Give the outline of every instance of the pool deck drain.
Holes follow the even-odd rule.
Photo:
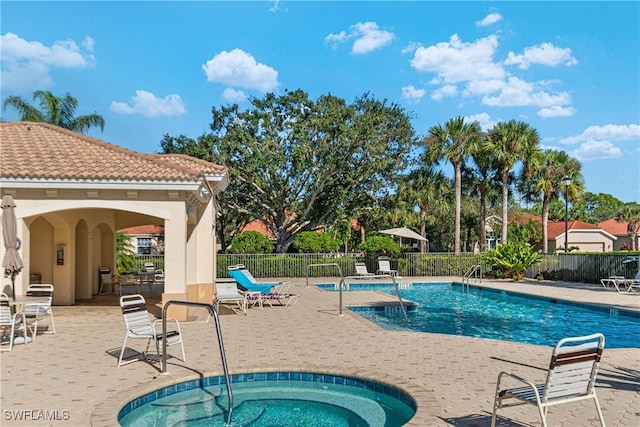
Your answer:
[[[543,380],[551,351],[550,347],[438,334],[384,331],[347,310],[344,316],[338,316],[338,294],[305,285],[305,279],[293,279],[292,292],[302,295],[293,307],[251,308],[245,317],[221,308],[221,323],[230,372],[290,371],[309,370],[361,377],[388,383],[411,393],[418,403],[418,413],[409,426],[489,426],[496,378],[500,370],[511,370],[534,380]],[[117,353],[124,339],[124,325],[116,296],[101,296],[71,307],[53,306],[57,335],[40,334],[35,343],[15,346],[13,352],[1,354],[0,406],[3,426],[115,426],[119,409],[129,400],[169,383],[222,373],[214,325],[194,321],[182,323],[187,363],[170,358],[169,375],[160,375],[156,365],[144,362],[132,363],[117,369]],[[605,349],[597,384],[597,391],[607,424],[614,426],[640,426],[640,349]],[[483,280],[482,286],[586,303],[594,303],[640,312],[640,295],[619,294],[596,285],[527,281],[519,283]],[[598,425],[592,401],[554,407],[549,410],[549,425],[564,427]],[[536,409],[528,405],[505,410],[500,413],[503,425],[540,426]],[[395,299],[378,291],[343,293],[344,305],[365,305]],[[413,282],[459,281],[459,278],[404,278]],[[206,318],[204,311],[190,310],[195,321]],[[129,346],[138,349],[144,348],[143,340],[134,340]],[[331,278],[317,278],[312,283],[331,283]]]

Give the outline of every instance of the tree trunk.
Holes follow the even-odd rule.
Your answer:
[[[455,200],[456,205],[455,220],[455,242],[454,251],[455,255],[460,255],[461,225],[461,173],[460,162],[454,164],[455,174]]]
[[[543,199],[542,210],[542,252],[547,255],[548,252],[548,219],[549,215],[550,199],[545,195]]]
[[[427,237],[425,236],[426,224],[426,214],[424,210],[421,210],[420,215],[420,235],[423,237]],[[420,249],[421,253],[425,253],[425,246],[426,242],[424,241],[420,241]]]
[[[509,168],[503,169],[502,178],[502,230],[501,243],[506,245],[507,241],[508,214],[508,201],[509,193],[508,182]]]
[[[483,190],[480,193],[480,220],[479,241],[480,239],[479,245],[480,251],[484,253],[486,246],[486,222],[485,224],[486,216],[486,196]]]

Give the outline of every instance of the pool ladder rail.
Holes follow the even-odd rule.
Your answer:
[[[462,281],[463,285],[469,285],[472,278],[475,282],[480,283],[482,282],[483,274],[483,269],[481,264],[477,264],[472,266],[471,266],[463,276]]]
[[[206,308],[213,317],[215,322],[216,330],[221,357],[228,396],[228,405],[227,426],[231,425],[233,405],[233,395],[231,385],[231,379],[229,374],[227,361],[222,336],[218,314],[213,304],[189,301],[171,300],[164,305],[162,312],[162,336],[166,336],[167,330],[167,310],[172,305],[180,305]],[[162,341],[162,358],[161,375],[168,375],[166,369],[167,363],[166,359],[167,355],[167,342],[164,338]]]

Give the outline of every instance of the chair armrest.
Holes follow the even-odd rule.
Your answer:
[[[167,325],[171,322],[175,323],[176,328],[178,333],[181,334],[180,325],[178,320],[174,318],[167,318]],[[156,328],[156,323],[160,322],[160,326],[162,323],[162,319],[156,319],[153,323],[152,325],[157,334],[157,332],[158,332]],[[167,330],[167,334],[169,334],[170,330]],[[162,333],[161,329],[159,332]]]
[[[540,398],[536,384],[529,380],[525,378],[513,373],[509,371],[501,371],[498,376],[496,390],[499,391],[504,390],[500,387],[503,376],[507,376],[513,379],[523,383],[531,387],[539,401]]]

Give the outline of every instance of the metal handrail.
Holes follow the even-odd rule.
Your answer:
[[[231,421],[233,406],[233,395],[231,387],[231,383],[222,336],[218,314],[213,304],[189,301],[169,300],[164,306],[162,312],[162,324],[163,348],[161,374],[167,376],[166,367],[167,345],[166,335],[167,331],[167,311],[170,305],[180,305],[196,307],[202,307],[207,308],[214,318],[220,351],[226,385],[229,401],[228,408],[227,425],[231,425]]]
[[[475,278],[473,279],[479,279],[480,283],[482,281],[483,273],[482,265],[481,264],[478,264],[471,266],[468,271],[464,274],[463,279],[463,284],[469,284],[472,276]],[[478,275],[478,271],[479,273],[479,278]]]
[[[339,264],[337,263],[319,263],[315,264],[308,264],[307,266],[306,287],[309,287],[309,281],[310,267],[327,266],[334,266],[338,268],[339,275],[342,279],[344,277],[343,276],[341,268]]]
[[[408,323],[408,318],[407,313],[400,294],[399,288],[394,275],[390,274],[383,274],[381,275],[373,275],[367,276],[366,275],[367,279],[386,278],[391,278],[399,301],[400,305],[402,311],[406,322]],[[347,276],[341,278],[339,289],[340,298],[339,299],[339,315],[342,316],[343,315],[342,296],[342,290],[345,284],[345,279],[358,279],[362,280],[363,276]]]

